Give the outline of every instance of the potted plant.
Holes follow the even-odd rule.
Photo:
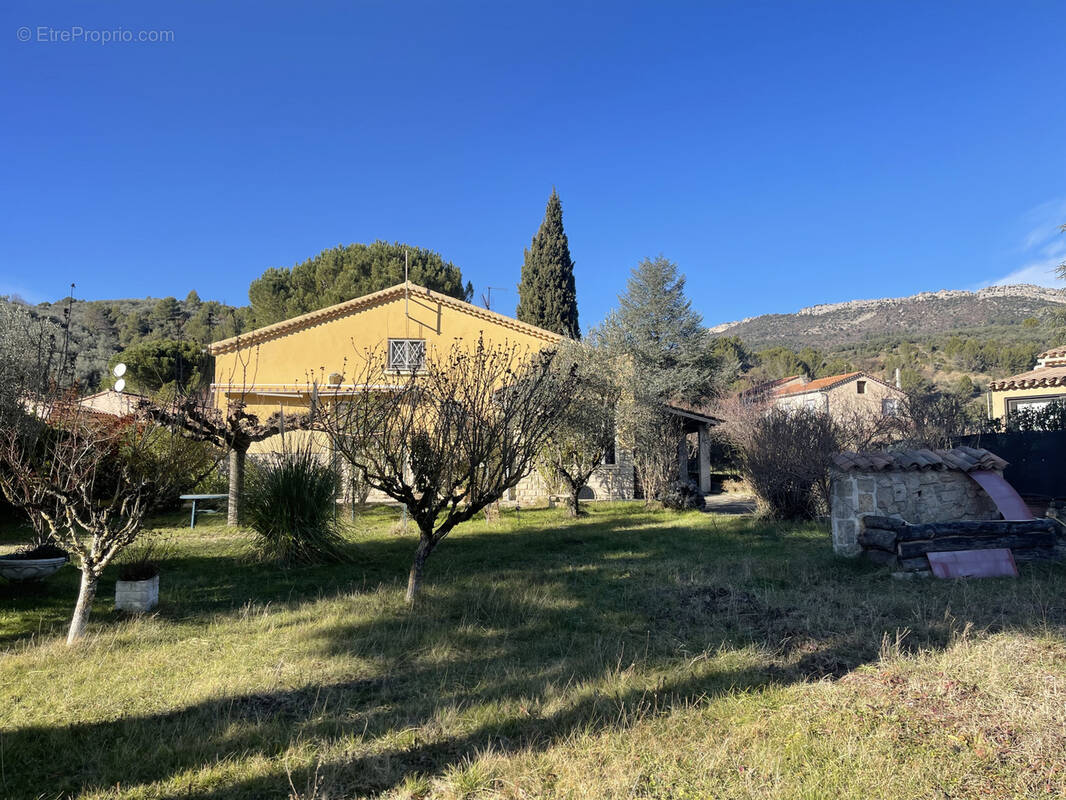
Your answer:
[[[157,547],[155,541],[136,549],[126,561],[121,564],[115,592],[115,609],[136,612],[147,612],[158,606],[159,592],[159,569],[157,561],[161,558],[163,548]]]
[[[13,581],[39,580],[50,576],[60,569],[69,559],[68,554],[54,543],[46,542],[24,548],[0,557],[0,576]]]

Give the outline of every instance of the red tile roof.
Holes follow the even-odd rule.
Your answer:
[[[1066,386],[1066,366],[1058,366],[1056,367],[1042,367],[997,381],[990,382],[989,387],[994,391],[1062,386]]]
[[[956,470],[968,473],[977,470],[1003,470],[1009,463],[987,450],[967,447],[960,447],[948,450],[937,450],[923,449],[892,452],[868,452],[864,453],[848,452],[839,453],[833,457],[833,466],[840,471],[876,472],[884,471]]]
[[[1039,354],[1037,358],[1040,359],[1053,359],[1066,358],[1066,347],[1060,347],[1051,349]]]
[[[776,388],[772,391],[773,397],[786,397],[824,390],[860,377],[867,377],[863,372],[859,371],[816,379],[803,384],[787,385]]]

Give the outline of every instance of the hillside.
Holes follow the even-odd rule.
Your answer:
[[[890,382],[899,369],[903,389],[919,393],[933,386],[976,401],[989,381],[1030,369],[1039,351],[1066,343],[1066,291],[1027,285],[989,287],[975,292],[950,290],[922,293],[910,297],[852,301],[812,306],[791,314],[770,314],[711,327],[720,356],[739,367],[736,385],[740,387],[803,372],[817,378],[860,369]]]
[[[908,297],[853,301],[807,307],[791,314],[768,314],[712,327],[711,333],[740,337],[750,348],[759,349],[775,346],[785,346],[795,349],[810,347],[833,351],[843,346],[892,339],[920,341],[932,335],[957,332],[976,333],[989,328],[1020,328],[1026,319],[1040,319],[1049,310],[1066,308],[1066,290],[1044,288],[1032,285],[993,286],[976,291],[947,290],[922,293]]]
[[[119,352],[132,345],[147,341],[182,340],[202,344],[236,334],[249,327],[247,308],[238,308],[213,301],[203,301],[194,290],[183,301],[172,297],[83,301],[75,300],[71,307],[70,326],[70,348],[75,355],[75,374],[86,392],[110,385],[109,364]],[[68,302],[65,298],[54,303],[23,304],[32,315],[49,319],[62,327]],[[0,303],[17,302],[0,296]]]

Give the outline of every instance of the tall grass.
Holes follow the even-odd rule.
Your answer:
[[[60,639],[77,575],[69,567],[33,590],[0,583],[0,798],[278,800],[407,799],[771,800],[1066,797],[1066,609],[1062,565],[1025,564],[1016,580],[899,582],[877,566],[836,558],[824,529],[689,512],[663,513],[632,504],[588,503],[588,516],[575,521],[562,509],[504,509],[498,519],[472,521],[453,531],[415,609],[402,602],[416,532],[395,532],[401,509],[371,505],[344,532],[359,549],[358,565],[249,566],[244,552],[248,534],[213,516],[189,531],[184,516],[171,515],[175,549],[164,559],[159,612],[132,618],[110,610],[110,571],[83,647],[68,651]],[[0,529],[0,547],[22,541]]]
[[[245,511],[247,522],[257,535],[257,547],[264,557],[284,563],[312,563],[339,559],[343,556],[342,541],[337,525],[335,500],[339,481],[338,472],[327,463],[322,462],[307,445],[289,451],[273,454],[253,468],[247,491]]]

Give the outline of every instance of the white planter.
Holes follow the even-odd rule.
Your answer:
[[[68,561],[64,556],[59,558],[31,559],[16,559],[0,558],[0,576],[9,580],[15,581],[43,579],[53,574]]]
[[[137,612],[146,612],[156,607],[158,603],[159,591],[159,576],[157,575],[150,579],[139,581],[126,581],[120,580],[116,582],[115,609]]]

